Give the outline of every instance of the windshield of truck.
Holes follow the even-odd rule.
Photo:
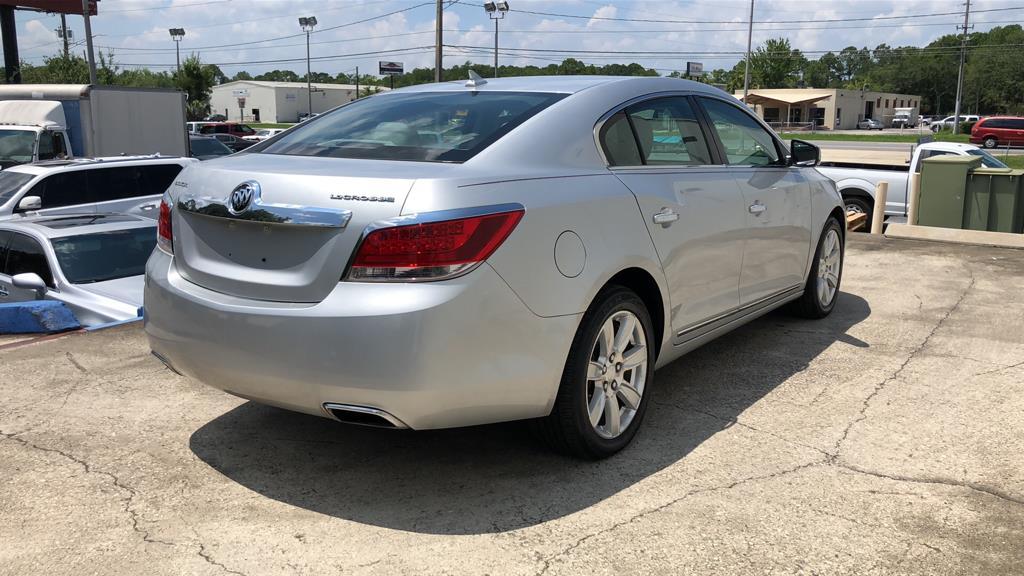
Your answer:
[[[5,168],[15,165],[27,163],[32,161],[36,137],[35,131],[21,130],[0,130],[0,167]]]
[[[51,240],[60,267],[68,281],[74,284],[93,283],[144,274],[146,263],[156,244],[155,226],[126,230],[70,236]]]
[[[389,94],[362,99],[294,127],[266,145],[251,150],[272,154],[349,158],[442,162],[462,162],[469,159],[531,117],[566,96],[562,94],[527,92],[417,92],[402,94]]]
[[[1008,168],[1008,166],[1004,163],[985,151],[980,149],[968,149],[968,154],[981,157],[983,166],[991,168]]]
[[[27,183],[34,178],[34,175],[20,172],[8,171],[0,171],[0,206],[2,206],[14,197],[22,188]]]

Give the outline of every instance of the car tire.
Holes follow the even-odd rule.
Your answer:
[[[838,298],[845,252],[843,230],[838,220],[834,218],[829,218],[821,233],[802,296],[793,303],[792,310],[798,315],[805,318],[818,319],[828,316],[832,311]]]
[[[992,137],[988,137],[984,139],[983,144],[985,148],[992,149],[996,148],[998,145],[996,138]]]
[[[843,198],[845,212],[854,212],[863,213],[867,215],[864,226],[861,230],[869,232],[871,228],[873,217],[873,205],[869,200],[861,196],[853,195],[846,196],[844,193]]]
[[[534,430],[541,439],[555,450],[581,459],[596,460],[611,456],[627,446],[641,425],[648,405],[653,382],[656,344],[650,315],[643,301],[633,291],[621,286],[612,286],[602,290],[581,321],[568,356],[553,409],[547,417],[535,421]],[[625,343],[619,351],[613,347],[628,332]],[[619,415],[618,426],[610,419],[613,413]],[[628,362],[639,362],[632,368],[626,368]],[[607,336],[608,326],[612,331],[612,339]],[[600,353],[609,351],[614,352],[606,357]]]

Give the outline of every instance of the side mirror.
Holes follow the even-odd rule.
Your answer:
[[[35,273],[22,273],[12,276],[12,283],[14,287],[31,290],[35,291],[37,300],[42,300],[46,294],[47,286],[41,277]]]
[[[817,166],[820,161],[820,150],[816,145],[800,140],[790,140],[790,147],[789,166],[810,167]]]
[[[29,211],[38,210],[42,208],[41,198],[37,196],[25,196],[19,203],[17,209],[20,211]]]

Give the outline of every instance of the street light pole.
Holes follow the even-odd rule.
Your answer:
[[[959,134],[960,122],[962,85],[963,81],[965,61],[965,57],[969,19],[970,5],[970,0],[966,0],[962,40],[961,45],[960,58],[954,115],[953,134]]]
[[[490,18],[494,21],[495,27],[494,50],[494,77],[498,78],[498,47],[499,25],[499,20],[503,19],[509,10],[509,3],[506,1],[489,1],[484,3],[485,10]]]
[[[308,17],[299,17],[299,23],[302,29],[306,33],[307,63],[307,102],[308,106],[307,119],[312,117],[311,77],[310,50],[310,36],[313,29],[317,23],[317,19],[312,16]]]
[[[750,62],[752,38],[752,27],[754,12],[754,0],[751,0],[750,5],[750,15],[748,23],[748,40],[746,52],[743,97],[744,104],[748,105],[747,100],[750,76]]]
[[[183,28],[169,28],[169,33],[176,45],[176,67],[177,73],[180,77],[180,41],[184,38],[185,32]]]
[[[97,80],[91,29],[89,0],[82,0],[84,24],[86,39],[90,80],[90,84],[96,84]]]

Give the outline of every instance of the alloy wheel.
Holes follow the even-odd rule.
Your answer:
[[[829,228],[822,243],[819,257],[817,275],[817,296],[821,306],[827,308],[834,298],[838,287],[842,255],[839,235],[837,231]]]
[[[648,371],[648,351],[644,328],[637,316],[628,310],[619,310],[605,320],[593,346],[587,371],[587,410],[591,425],[600,437],[610,439],[620,436],[631,424],[641,403]]]

